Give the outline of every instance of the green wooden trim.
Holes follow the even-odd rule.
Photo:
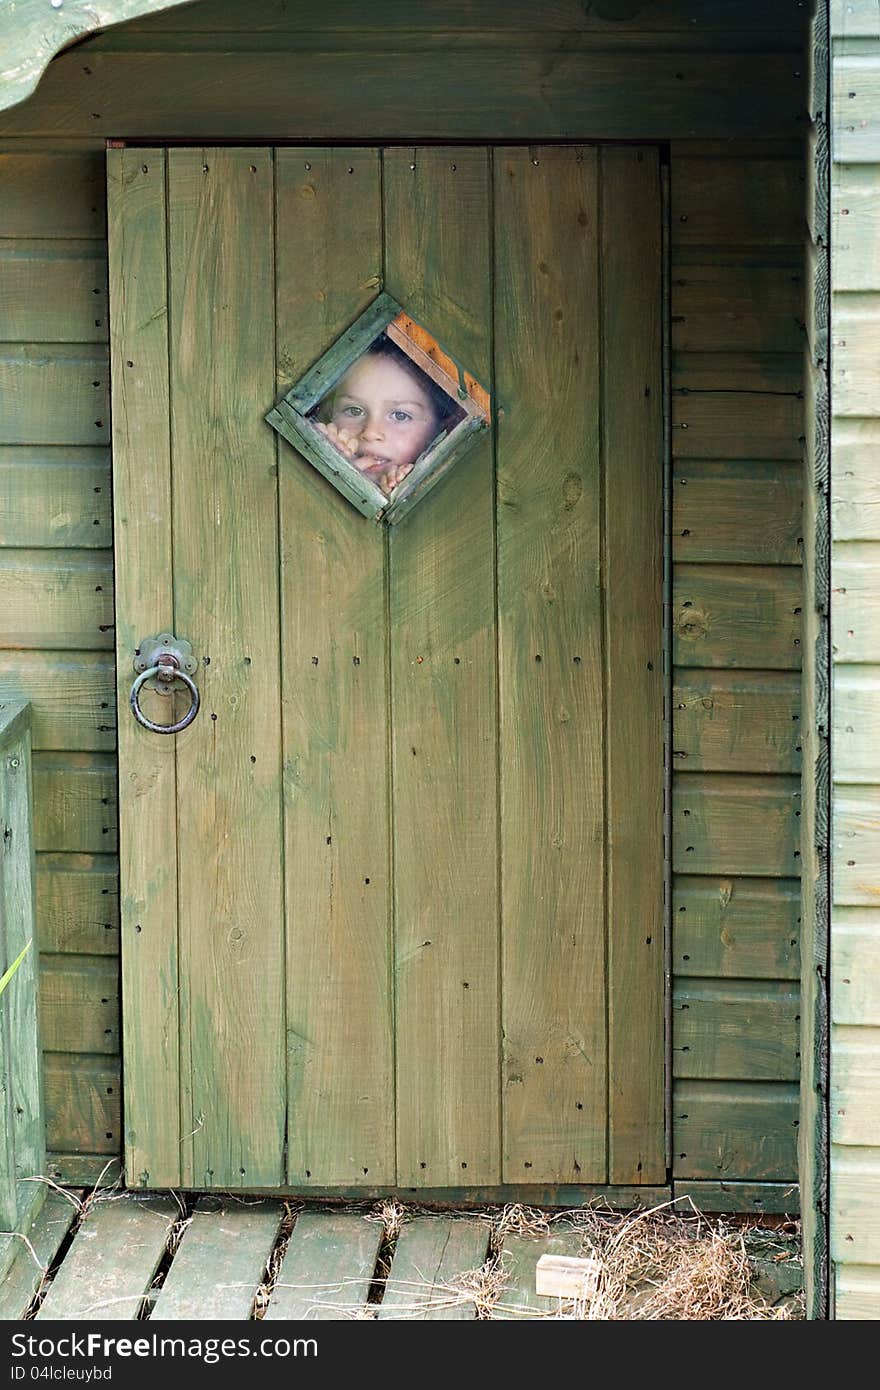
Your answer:
[[[702,1212],[773,1214],[797,1215],[800,1210],[800,1192],[797,1182],[755,1183],[740,1181],[677,1181],[672,1185],[679,1213],[689,1215],[691,1202]]]
[[[398,490],[384,514],[384,520],[389,524],[397,524],[410,512],[417,502],[427,495],[458,460],[474,446],[488,426],[487,422],[477,416],[470,416],[461,422],[433,449],[423,458]]]
[[[284,395],[264,418],[312,463],[314,467],[366,517],[396,524],[439,482],[457,460],[471,448],[489,421],[470,413],[426,452],[396,491],[392,501],[317,431],[307,416],[400,313],[408,312],[391,296],[383,291],[357,320]]]
[[[45,1200],[46,1184],[27,1180],[42,1175],[45,1165],[45,1149],[38,1020],[38,970],[35,937],[35,904],[30,723],[30,703],[12,702],[0,705],[0,975],[6,978],[0,1001],[0,1241],[0,1278],[6,1272],[21,1244],[20,1235],[27,1231]]]
[[[380,518],[388,500],[378,487],[362,475],[330,442],[322,437],[309,421],[285,399],[266,414],[267,421],[290,443],[349,501],[366,517],[376,520]]]
[[[314,365],[283,397],[293,409],[304,415],[315,406],[340,379],[346,371],[404,308],[383,291],[356,321],[319,359]]]
[[[57,0],[51,5],[45,0],[16,0],[15,4],[3,6],[0,12],[0,49],[6,62],[0,72],[0,109],[12,106],[24,100],[36,87],[42,74],[55,54],[75,41],[96,30],[128,20],[152,14],[186,2],[186,0],[107,0],[107,4],[94,0]]]
[[[672,1200],[671,1184],[635,1185],[580,1184],[522,1184],[509,1183],[496,1185],[432,1187],[385,1186],[321,1186],[320,1200],[364,1202],[392,1198],[436,1207],[453,1206],[458,1210],[515,1203],[558,1209],[575,1209],[596,1203],[619,1210],[647,1209]],[[276,1188],[255,1187],[247,1190],[247,1197],[299,1198],[314,1201],[317,1196],[315,1186],[298,1186],[284,1185]],[[204,1193],[205,1186],[194,1189]]]

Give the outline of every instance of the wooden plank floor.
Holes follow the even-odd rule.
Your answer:
[[[53,1191],[0,1288],[0,1320],[39,1319],[68,1320],[309,1320],[379,1318],[386,1320],[475,1319],[478,1315],[474,1292],[475,1272],[492,1267],[490,1221],[462,1214],[407,1214],[400,1225],[383,1207],[365,1211],[354,1206],[329,1210],[268,1199],[209,1196],[188,1199],[107,1189],[87,1196]],[[545,1249],[575,1250],[578,1235],[532,1240],[522,1236],[507,1238],[501,1261],[508,1277],[494,1317],[552,1317],[555,1301],[534,1297],[534,1266]]]

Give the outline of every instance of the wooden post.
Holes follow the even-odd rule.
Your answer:
[[[45,1183],[26,1181],[45,1172],[45,1146],[37,1004],[38,988],[38,951],[35,936],[35,920],[30,711],[29,703],[0,703],[0,975],[21,956],[21,962],[0,996],[0,1279],[22,1244],[17,1235],[26,1231],[43,1202],[47,1189]]]

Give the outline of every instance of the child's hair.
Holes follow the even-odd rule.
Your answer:
[[[436,433],[445,432],[461,421],[465,413],[462,407],[453,399],[394,342],[383,332],[369,346],[358,361],[367,356],[375,356],[387,358],[406,370],[428,396],[436,417]],[[332,415],[333,403],[338,387],[338,383],[310,414],[326,422]]]

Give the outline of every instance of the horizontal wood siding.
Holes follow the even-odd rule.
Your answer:
[[[564,0],[539,8],[525,3],[386,0],[368,14],[348,0],[334,4],[332,29],[300,0],[206,0],[96,36],[55,59],[33,98],[0,114],[0,304],[7,327],[0,345],[0,386],[14,386],[17,403],[0,432],[0,596],[18,604],[8,649],[0,654],[0,691],[33,701],[39,816],[38,917],[52,1039],[46,1058],[48,1137],[55,1177],[93,1175],[120,1148],[119,1075],[104,1000],[119,936],[114,794],[115,698],[108,659],[112,647],[104,136],[322,141],[331,138],[672,138],[675,552],[683,600],[702,612],[704,631],[677,631],[675,770],[679,785],[691,769],[703,824],[698,873],[689,853],[675,882],[676,974],[722,993],[722,984],[792,981],[798,929],[789,795],[799,770],[797,671],[800,404],[793,359],[801,344],[800,165],[795,156],[802,102],[801,13],[749,0],[669,0],[626,19]],[[678,1083],[700,1092],[689,1124],[737,1136],[719,1164],[701,1141],[676,1146],[675,1172],[684,1179],[790,1180],[794,1173],[790,1081],[740,1080],[708,1059],[698,1079]],[[392,101],[364,104],[361,91],[372,69],[407,72]],[[745,849],[727,852],[759,804],[765,845],[749,830]],[[793,143],[766,141],[768,128]]]
[[[802,427],[801,374],[802,221],[803,171],[796,147],[770,143],[747,150],[695,144],[672,149],[671,210],[673,662],[672,957],[673,1176],[678,1182],[737,1180],[795,1181],[799,1058],[800,692],[803,528],[799,460]]]
[[[116,1154],[119,1148],[119,1028],[116,839],[116,723],[112,651],[114,622],[110,500],[108,336],[103,154],[99,149],[69,153],[7,149],[0,154],[0,335],[0,604],[0,698],[32,702],[37,929],[41,952],[40,993],[48,1146],[61,1156],[61,1176],[67,1176],[64,1156],[76,1152]]]
[[[831,0],[832,39],[831,294],[831,507],[834,540],[831,560],[833,828],[831,846],[831,952],[830,1239],[835,1317],[860,1319],[880,1317],[880,1224],[877,1215],[880,1192],[880,1017],[876,986],[880,939],[880,773],[876,740],[880,702],[880,645],[876,629],[880,588],[880,499],[876,458],[880,439],[877,360],[880,265],[880,23],[877,7],[857,0]]]

